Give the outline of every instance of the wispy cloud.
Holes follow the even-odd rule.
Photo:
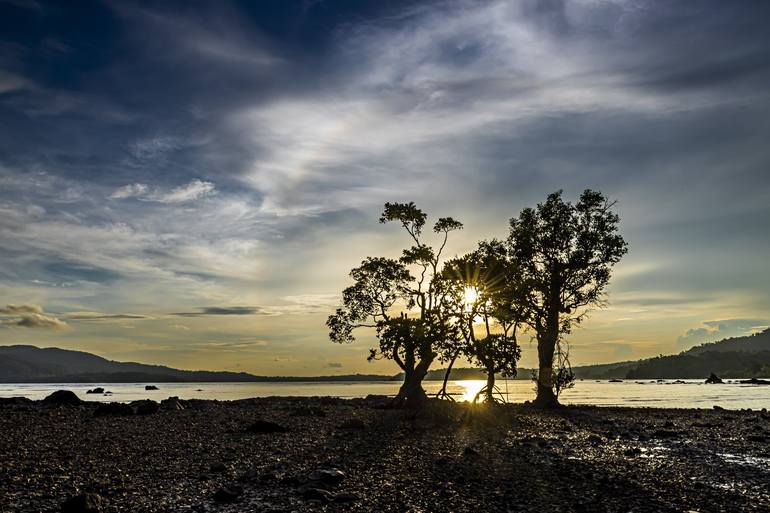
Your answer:
[[[174,316],[189,317],[212,316],[226,316],[231,315],[235,316],[252,315],[259,315],[263,313],[262,308],[251,306],[244,306],[222,307],[213,306],[211,307],[202,307],[195,312],[183,312],[173,313]]]
[[[146,184],[138,183],[128,184],[117,189],[109,197],[112,199],[120,199],[135,198],[144,201],[149,201],[170,204],[184,203],[196,200],[216,194],[216,186],[211,182],[196,179],[184,185],[173,188],[174,189],[164,191],[158,188],[152,189]]]

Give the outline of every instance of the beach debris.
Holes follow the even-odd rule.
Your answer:
[[[58,390],[43,399],[43,404],[62,405],[79,405],[84,402],[73,392],[69,390]]]
[[[104,501],[101,496],[95,493],[86,493],[74,496],[68,499],[61,504],[61,513],[100,513],[104,506]]]
[[[286,427],[274,422],[262,419],[258,419],[248,426],[246,430],[251,433],[258,433],[262,434],[273,433],[284,433],[290,431]]]

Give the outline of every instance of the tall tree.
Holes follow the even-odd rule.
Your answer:
[[[404,373],[404,382],[392,404],[398,407],[420,407],[427,397],[421,384],[431,364],[445,352],[442,346],[458,336],[458,329],[447,308],[447,293],[438,276],[442,253],[447,243],[450,232],[462,229],[462,224],[451,218],[441,218],[433,225],[433,232],[440,238],[436,249],[424,242],[422,233],[428,215],[411,203],[386,203],[380,223],[398,222],[414,243],[404,250],[399,259],[368,258],[350,273],[355,283],[342,292],[342,305],[327,320],[331,340],[337,342],[352,342],[354,329],[362,327],[374,328],[380,347],[371,350],[369,359],[387,358],[394,360]]]
[[[487,375],[487,383],[479,392],[478,396],[484,396],[486,402],[495,402],[495,378],[498,373],[508,377],[516,377],[517,363],[521,353],[517,337],[525,319],[526,309],[516,297],[519,289],[516,274],[507,257],[507,249],[502,242],[495,240],[480,242],[478,249],[466,255],[450,260],[445,266],[442,276],[446,283],[454,315],[458,320],[458,326],[462,337],[461,344],[447,347],[465,357],[472,363],[484,370]]]
[[[528,322],[535,332],[537,340],[539,367],[537,377],[537,396],[534,404],[545,407],[557,406],[558,402],[554,389],[554,357],[564,336],[570,333],[573,326],[580,323],[591,309],[603,305],[603,295],[611,277],[611,270],[627,251],[627,244],[618,231],[619,217],[612,209],[614,204],[598,191],[585,190],[576,205],[563,200],[561,191],[550,194],[544,203],[522,210],[518,218],[510,219],[510,233],[507,242],[511,263],[517,270],[523,289],[520,299],[529,311]]]

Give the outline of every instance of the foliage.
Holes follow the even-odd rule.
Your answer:
[[[410,203],[386,203],[380,219],[381,223],[398,222],[410,237],[414,244],[404,249],[399,259],[369,257],[349,273],[354,283],[342,292],[342,305],[326,320],[331,340],[339,343],[354,342],[354,330],[363,327],[374,328],[379,345],[371,350],[369,359],[393,359],[405,374],[404,383],[394,403],[398,405],[417,405],[425,396],[421,383],[432,362],[446,353],[444,347],[459,336],[456,324],[448,314],[445,290],[438,275],[442,253],[447,243],[450,232],[462,229],[462,224],[451,218],[441,218],[433,225],[433,232],[438,235],[439,243],[437,249],[424,242],[422,234],[428,216],[414,204]]]

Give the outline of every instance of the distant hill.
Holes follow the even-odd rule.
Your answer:
[[[85,352],[51,348],[40,348],[28,345],[0,346],[0,383],[52,383],[56,382],[71,383],[168,382],[294,382],[304,381],[317,382],[340,381],[385,381],[393,379],[393,376],[353,374],[330,376],[302,377],[258,376],[242,372],[180,370],[165,366],[113,361]]]

